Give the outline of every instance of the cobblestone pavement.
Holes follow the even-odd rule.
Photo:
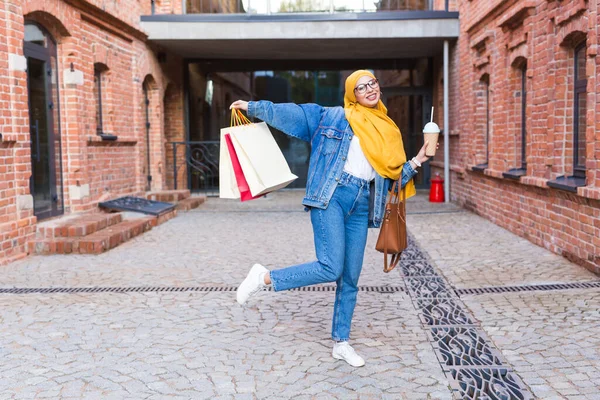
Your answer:
[[[475,295],[463,296],[462,299],[495,345],[536,397],[540,399],[600,399],[600,289],[566,290]],[[407,218],[409,229],[419,243],[420,247],[428,253],[433,263],[456,289],[512,285],[523,286],[550,283],[569,283],[598,281],[599,277],[559,256],[549,252],[469,212],[453,212],[434,214],[419,214],[418,211],[425,208],[431,211],[433,205],[414,199],[410,204],[413,214]],[[449,210],[453,205],[439,205],[437,211]]]
[[[360,291],[353,327],[352,343],[368,364],[358,370],[331,358],[330,325],[334,292],[263,292],[246,309],[236,305],[233,291],[215,292],[65,293],[0,294],[0,398],[43,398],[330,399],[452,399],[452,392],[412,300],[406,291],[391,293]],[[0,288],[25,287],[219,287],[225,290],[237,286],[255,261],[274,269],[314,258],[310,220],[300,204],[302,191],[284,191],[246,204],[210,198],[200,209],[186,213],[105,254],[32,257],[2,268]],[[600,289],[545,291],[462,296],[462,301],[480,323],[482,329],[538,399],[598,399],[600,390],[599,327]],[[430,204],[422,194],[409,201],[409,229],[432,263],[455,288],[590,281],[598,277],[451,204]],[[381,254],[373,250],[378,231],[370,233],[361,286],[404,286],[399,270],[383,274]]]

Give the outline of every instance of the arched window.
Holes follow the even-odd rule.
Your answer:
[[[47,48],[48,46],[48,37],[46,33],[38,26],[28,22],[25,26],[25,30],[24,41],[42,46],[42,47]]]

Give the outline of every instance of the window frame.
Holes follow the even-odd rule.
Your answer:
[[[94,76],[96,84],[97,92],[96,105],[98,116],[97,124],[96,129],[96,134],[100,136],[104,134],[103,125],[102,102],[102,75],[104,71],[98,63],[94,67]]]
[[[573,120],[573,176],[578,177],[585,178],[586,170],[585,165],[579,165],[579,120],[580,116],[579,107],[579,95],[583,93],[587,93],[587,76],[583,79],[579,79],[578,72],[578,64],[581,50],[584,50],[583,55],[584,59],[586,56],[586,42],[585,42],[575,47],[573,60],[574,64],[574,75],[573,93],[574,97]]]
[[[526,113],[527,107],[527,65],[525,64],[520,68],[521,74],[521,164],[520,168],[526,171],[527,167],[526,155],[527,135],[527,117]]]
[[[486,87],[486,134],[485,138],[486,156],[485,164],[489,166],[490,156],[490,83],[489,78],[485,81]]]
[[[491,77],[486,72],[479,80],[479,85],[484,84],[486,89],[482,92],[486,95],[485,104],[485,132],[483,132],[483,137],[485,149],[485,162],[472,166],[472,171],[477,172],[483,172],[489,167],[490,153],[490,127],[491,123],[490,118],[490,89]],[[479,135],[482,133],[478,133],[478,137]],[[479,157],[479,154],[476,156]]]

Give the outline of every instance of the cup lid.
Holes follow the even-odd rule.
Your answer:
[[[434,122],[430,122],[426,124],[423,130],[423,133],[440,133],[440,129],[438,125]]]

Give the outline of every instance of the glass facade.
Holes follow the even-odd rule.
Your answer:
[[[383,0],[379,1],[367,0],[223,0],[186,0],[186,13],[225,13],[273,14],[288,13],[323,13],[346,12],[367,12],[390,11],[414,11],[433,10],[433,0]]]
[[[267,100],[277,103],[291,102],[299,104],[304,103],[314,103],[331,107],[343,105],[344,85],[346,78],[354,70],[263,70],[248,72],[204,73],[202,63],[189,64],[189,141],[194,142],[218,142],[220,138],[220,129],[229,125],[230,119],[229,105],[236,100]],[[384,102],[387,106],[389,115],[401,129],[406,152],[409,158],[416,155],[423,143],[422,128],[430,117],[432,83],[431,74],[431,61],[427,59],[418,59],[411,63],[411,68],[383,70],[373,70],[380,81]],[[288,162],[293,173],[300,177],[289,188],[304,188],[306,184],[310,147],[308,143],[288,136],[272,128],[273,134]],[[423,187],[429,185],[428,166],[417,177],[417,185]],[[198,182],[192,176],[191,181],[191,190],[197,189]]]

